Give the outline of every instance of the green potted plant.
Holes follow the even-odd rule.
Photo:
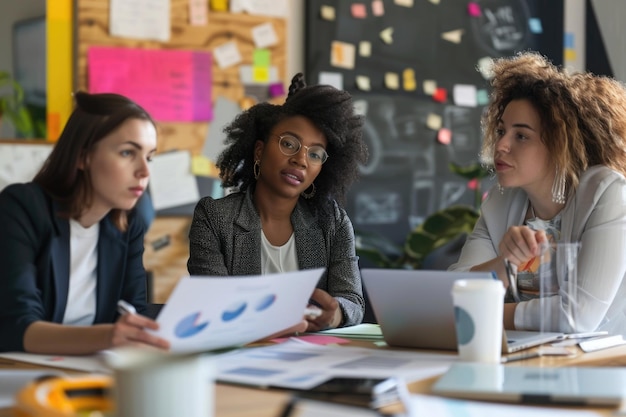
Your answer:
[[[374,234],[356,230],[356,244],[357,254],[373,263],[378,267],[389,268],[420,269],[425,267],[431,269],[440,269],[436,257],[444,262],[457,256],[468,234],[472,231],[479,216],[479,210],[482,199],[480,181],[490,174],[480,163],[462,166],[452,163],[448,165],[451,171],[468,180],[468,185],[474,192],[474,206],[464,205],[455,205],[440,210],[428,216],[423,223],[409,231],[403,246],[399,246],[384,237]]]
[[[0,120],[7,120],[12,124],[20,137],[35,137],[35,126],[32,117],[25,104],[24,99],[24,91],[20,84],[13,78],[9,72],[0,69]]]

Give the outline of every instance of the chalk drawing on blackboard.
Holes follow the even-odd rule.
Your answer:
[[[409,219],[410,227],[412,228],[422,223],[427,216],[435,210],[435,191],[434,189],[435,185],[433,179],[414,179],[411,194]]]
[[[479,120],[481,110],[477,109],[454,106],[445,106],[443,113],[443,123],[445,127],[451,130],[453,136],[451,145],[454,151],[459,152],[473,152],[477,154],[477,150],[480,148],[481,140],[479,133],[476,128],[477,120]]]
[[[355,200],[356,206],[355,222],[359,224],[392,224],[399,221],[402,204],[400,195],[396,192],[392,191],[384,192],[379,191],[377,192],[359,192],[356,196]]]
[[[467,189],[467,184],[463,182],[453,181],[448,181],[443,184],[440,203],[438,207],[447,207],[452,205],[459,204],[464,194]]]
[[[482,15],[471,19],[471,28],[478,46],[485,49],[489,53],[496,56],[505,55],[515,50],[519,50],[530,44],[531,33],[529,27],[528,22],[530,15],[526,1],[518,0],[511,0],[504,2],[501,0],[483,0],[478,2],[481,7]]]

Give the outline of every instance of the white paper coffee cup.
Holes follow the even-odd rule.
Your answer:
[[[455,324],[459,356],[459,360],[468,362],[499,363],[501,359],[503,322],[504,287],[501,281],[486,279],[466,279],[455,281],[452,291],[453,303],[455,311]]]

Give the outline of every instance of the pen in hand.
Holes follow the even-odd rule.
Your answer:
[[[120,299],[117,304],[117,310],[120,315],[133,314],[137,314],[137,312],[134,306],[124,300]]]
[[[517,266],[513,264],[506,258],[504,259],[505,269],[509,285],[510,292],[515,302],[520,302],[520,297],[518,292],[517,283]]]

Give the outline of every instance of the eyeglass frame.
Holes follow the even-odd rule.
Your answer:
[[[284,134],[280,135],[275,135],[278,139],[279,149],[283,155],[288,156],[293,156],[298,154],[303,148],[307,151],[305,155],[307,160],[314,165],[318,165],[316,160],[310,159],[308,150],[312,148],[317,148],[321,149],[324,153],[325,157],[319,164],[321,166],[327,161],[330,156],[326,150],[320,145],[314,145],[310,146],[303,145],[300,139],[292,134]],[[285,153],[281,144],[285,137],[293,138],[300,146],[291,154]]]

